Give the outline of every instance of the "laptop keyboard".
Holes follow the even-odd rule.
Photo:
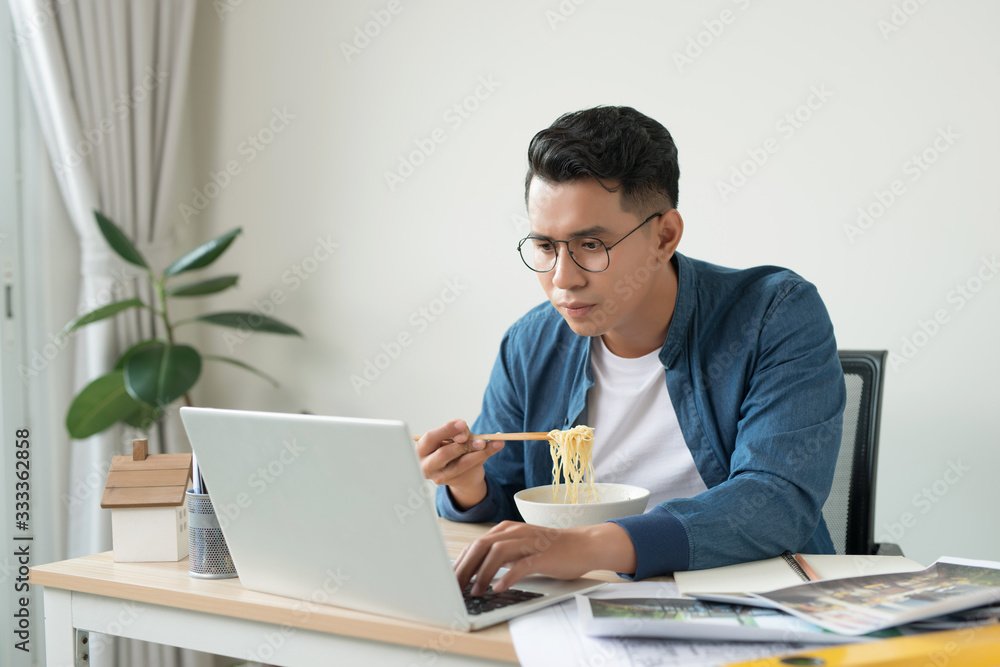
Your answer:
[[[463,591],[463,595],[467,611],[471,615],[476,615],[511,605],[537,598],[543,594],[513,588],[501,593],[494,592],[491,585],[482,596],[473,596],[470,591],[473,584],[469,583]]]

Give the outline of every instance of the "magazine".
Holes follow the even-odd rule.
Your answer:
[[[666,597],[650,583],[609,585],[589,595],[577,595],[579,621],[584,633],[590,636],[617,637],[646,637],[728,641],[775,641],[814,644],[854,643],[900,635],[901,631],[893,630],[870,637],[841,636],[780,611],[749,606],[713,603],[677,597]]]
[[[885,574],[817,581],[752,595],[768,604],[820,627],[842,635],[857,636],[979,607],[1000,604],[1000,563],[989,561],[976,561],[948,558],[941,559],[926,569],[908,573]]]

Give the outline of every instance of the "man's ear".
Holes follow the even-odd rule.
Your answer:
[[[664,213],[657,219],[655,229],[658,239],[657,252],[660,256],[661,261],[668,262],[673,255],[682,237],[684,224],[681,216],[677,209],[670,209]]]

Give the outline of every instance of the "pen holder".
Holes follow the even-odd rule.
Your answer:
[[[221,578],[229,578],[238,576],[211,501],[208,494],[198,494],[188,489],[187,494],[189,530],[189,570],[192,577],[212,579]]]

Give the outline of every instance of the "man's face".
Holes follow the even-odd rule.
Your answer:
[[[597,336],[609,333],[626,337],[644,337],[651,325],[649,295],[666,255],[659,249],[658,219],[654,219],[610,250],[610,264],[605,271],[597,273],[587,272],[574,263],[563,243],[557,244],[558,256],[555,268],[548,272],[536,274],[549,300],[564,318],[574,332],[582,336]],[[559,184],[551,184],[536,178],[530,183],[528,209],[532,235],[555,240],[566,240],[576,237],[593,237],[601,240],[609,248],[640,224],[648,215],[660,211],[651,211],[642,216],[621,210],[620,193],[607,191],[591,178]]]

